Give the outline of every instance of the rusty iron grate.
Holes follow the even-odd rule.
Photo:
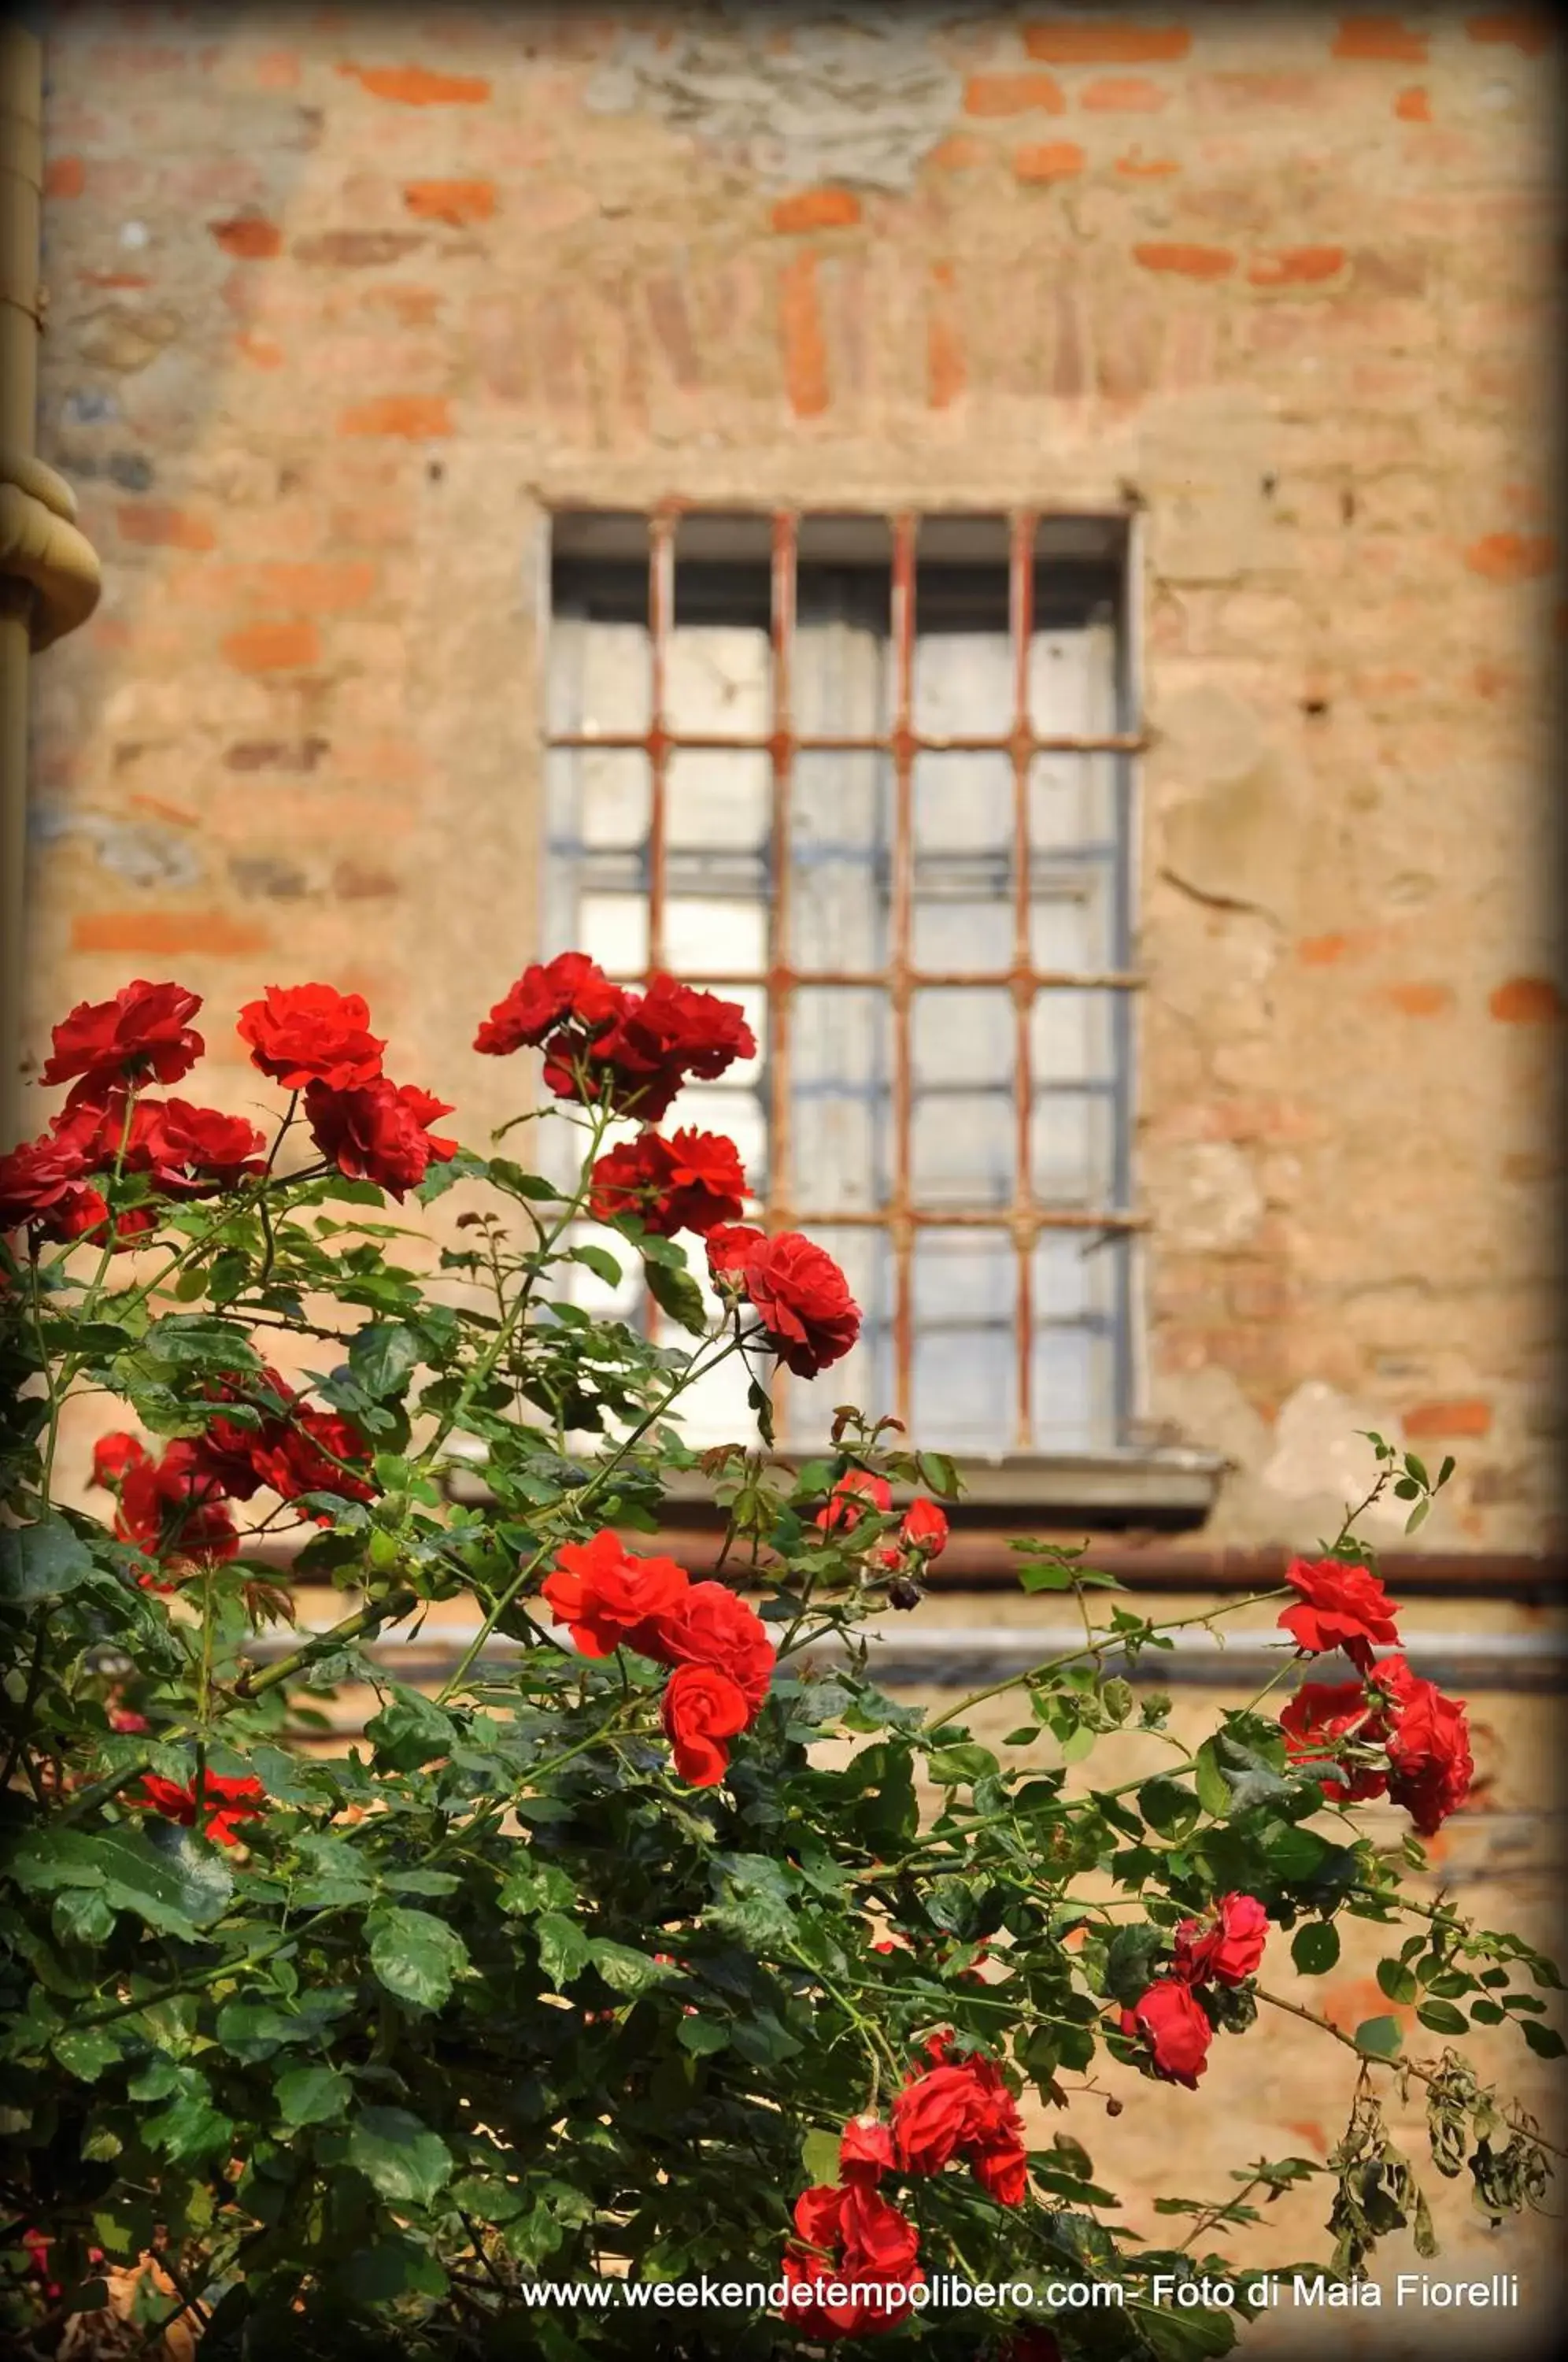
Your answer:
[[[672,760],[685,752],[767,759],[771,803],[761,856],[766,875],[767,958],[755,966],[680,964],[682,980],[710,988],[751,988],[762,996],[766,1020],[764,1091],[768,1142],[761,1219],[769,1230],[799,1226],[877,1231],[891,1250],[891,1389],[898,1416],[911,1418],[916,1325],[913,1259],[918,1233],[937,1231],[998,1232],[1012,1242],[1012,1448],[1038,1448],[1034,1361],[1036,1242],[1052,1232],[1085,1233],[1088,1249],[1107,1244],[1121,1249],[1108,1445],[1122,1442],[1131,1411],[1131,1294],[1124,1248],[1144,1220],[1130,1206],[1131,997],[1144,981],[1130,964],[1131,764],[1144,744],[1127,663],[1119,660],[1116,729],[1059,734],[1035,726],[1030,681],[1042,516],[1025,510],[1006,519],[1006,602],[1011,696],[993,732],[923,732],[916,725],[917,558],[922,519],[909,512],[876,521],[890,535],[887,641],[890,694],[885,725],[863,732],[801,730],[796,724],[797,591],[803,517],[788,510],[770,515],[767,725],[753,730],[683,729],[671,712],[668,691],[677,597],[678,537],[690,504],[671,501],[645,518],[648,699],[645,728],[547,727],[545,745],[554,754],[635,754],[647,766],[647,822],[638,867],[646,916],[646,960],[619,973],[619,981],[639,984],[667,965],[670,867],[668,814]],[[926,1202],[913,1171],[911,1014],[919,992],[980,988],[1011,999],[1012,1175],[1005,1204]],[[881,964],[801,966],[792,955],[795,922],[790,807],[801,758],[825,755],[876,756],[891,768],[886,958]],[[1010,956],[997,967],[920,966],[913,955],[916,882],[913,785],[920,757],[961,754],[1005,757],[1012,781],[1006,909]],[[885,1087],[889,1145],[886,1183],[875,1206],[817,1205],[791,1152],[792,1036],[798,996],[826,989],[885,995],[891,1052]],[[1117,781],[1115,961],[1092,967],[1039,965],[1032,937],[1035,857],[1031,831],[1031,767],[1041,756],[1115,757]],[[1112,1187],[1109,1202],[1068,1205],[1043,1200],[1036,1191],[1032,1145],[1037,1082],[1031,1015],[1040,996],[1066,992],[1114,996]]]

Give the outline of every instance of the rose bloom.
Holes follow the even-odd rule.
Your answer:
[[[223,1490],[237,1499],[249,1500],[266,1480],[259,1461],[286,1433],[287,1419],[303,1399],[276,1370],[269,1364],[259,1371],[227,1374],[207,1382],[202,1392],[209,1401],[246,1406],[260,1414],[256,1423],[245,1423],[221,1416],[213,1418],[194,1443],[197,1463]]]
[[[776,1652],[758,1615],[723,1583],[706,1580],[685,1588],[669,1610],[660,1610],[652,1620],[646,1652],[671,1664],[706,1664],[726,1674],[746,1698],[749,1717],[759,1712],[769,1689]]]
[[[704,1235],[718,1223],[734,1221],[740,1212],[747,1186],[735,1144],[721,1135],[683,1129],[666,1140],[650,1131],[609,1152],[593,1165],[591,1209],[596,1219],[607,1221],[623,1215],[635,1216],[651,1234],[671,1236],[682,1229]]]
[[[233,1187],[242,1176],[260,1174],[266,1143],[262,1131],[248,1120],[171,1098],[163,1102],[138,1102],[137,1115],[150,1119],[144,1139],[137,1142],[137,1162],[127,1153],[125,1170],[148,1170],[161,1191],[174,1197],[194,1198],[216,1188]],[[112,1163],[113,1142],[107,1161]]]
[[[1121,2011],[1121,2030],[1127,2035],[1143,2034],[1158,2076],[1194,2090],[1205,2068],[1213,2033],[1213,2026],[1186,1981],[1177,1977],[1166,1977],[1154,1983],[1132,2009]]]
[[[1303,1682],[1281,1711],[1280,1721],[1291,1765],[1318,1772],[1326,1801],[1350,1803],[1382,1796],[1387,1786],[1387,1766],[1347,1763],[1348,1782],[1341,1782],[1320,1767],[1336,1760],[1336,1742],[1352,1733],[1362,1743],[1376,1747],[1387,1738],[1387,1723],[1380,1707],[1358,1681],[1334,1684]]]
[[[259,1441],[251,1462],[259,1480],[287,1501],[307,1493],[331,1494],[348,1500],[369,1501],[376,1496],[375,1485],[355,1469],[370,1467],[370,1446],[348,1419],[337,1412],[297,1407],[271,1441]],[[317,1511],[315,1522],[330,1524],[330,1514]]]
[[[676,1667],[665,1689],[661,1710],[662,1725],[671,1743],[677,1772],[693,1787],[716,1785],[728,1768],[728,1752],[723,1742],[743,1731],[751,1710],[745,1694],[725,1674],[707,1665],[688,1663]]]
[[[1297,1559],[1286,1568],[1286,1582],[1300,1594],[1300,1604],[1282,1610],[1277,1622],[1293,1636],[1301,1650],[1314,1654],[1342,1650],[1364,1672],[1374,1663],[1374,1644],[1397,1644],[1396,1607],[1377,1578],[1364,1566],[1333,1559],[1312,1562]]]
[[[407,1190],[422,1183],[430,1163],[447,1163],[457,1153],[458,1142],[431,1134],[427,1126],[453,1109],[414,1085],[397,1086],[383,1077],[361,1087],[338,1091],[321,1082],[312,1083],[305,1091],[306,1116],[314,1137],[324,1156],[347,1176],[367,1179],[401,1200]]]
[[[147,1464],[150,1456],[138,1437],[124,1431],[114,1431],[100,1438],[94,1447],[92,1485],[105,1489],[115,1489],[132,1468]]]
[[[685,1570],[668,1557],[642,1557],[626,1551],[613,1530],[605,1529],[585,1544],[565,1544],[558,1551],[556,1567],[545,1580],[541,1590],[557,1621],[567,1623],[575,1645],[588,1657],[606,1658],[624,1643],[648,1656],[657,1653],[653,1642],[663,1618],[675,1615],[690,1581]]]
[[[838,2220],[846,2279],[907,2281],[913,2275],[918,2251],[918,2231],[900,2211],[865,2183],[852,2182],[845,2192]]]
[[[53,1054],[41,1071],[39,1081],[49,1087],[75,1078],[70,1103],[103,1097],[115,1086],[151,1077],[165,1085],[177,1081],[193,1067],[205,1045],[188,1022],[202,1005],[201,997],[173,983],[154,984],[138,979],[121,989],[110,1001],[78,1004],[52,1032]]]
[[[126,1468],[119,1481],[116,1534],[153,1558],[181,1557],[220,1562],[235,1557],[240,1540],[218,1485],[201,1467],[193,1443],[178,1438],[169,1444],[160,1462],[145,1459]],[[142,1577],[143,1584],[150,1586],[151,1577]]]
[[[840,2180],[845,2184],[863,2183],[873,2187],[883,2172],[895,2169],[897,2159],[890,2126],[876,2116],[863,2115],[850,2121],[844,2130],[839,2151]]]
[[[663,973],[654,975],[642,996],[626,995],[610,1026],[594,1037],[586,1096],[595,1100],[612,1093],[617,1105],[647,1123],[660,1120],[686,1079],[716,1080],[736,1059],[755,1056],[756,1043],[740,1005],[685,986]],[[584,1093],[569,1062],[560,1056],[554,1043],[547,1045],[545,1080],[558,1097],[583,1097]]]
[[[89,1104],[55,1115],[47,1132],[0,1157],[0,1235],[25,1227],[36,1229],[43,1239],[62,1244],[97,1232],[108,1220],[107,1200],[84,1177],[97,1168],[92,1144],[97,1130],[97,1110]],[[122,1215],[120,1228],[128,1231],[132,1218]]]
[[[1474,1768],[1469,1746],[1464,1702],[1446,1697],[1435,1684],[1413,1674],[1403,1658],[1381,1663],[1376,1680],[1391,1699],[1388,1790],[1391,1799],[1409,1811],[1417,1831],[1423,1837],[1434,1836],[1445,1819],[1463,1805],[1470,1793]]]
[[[1263,1958],[1270,1925],[1266,1910],[1255,1897],[1233,1892],[1219,1900],[1216,1921],[1205,1931],[1195,1919],[1182,1922],[1176,1931],[1176,1953],[1172,1974],[1190,1983],[1212,1981],[1236,1987],[1255,1971]]]
[[[208,1772],[202,1783],[201,1809],[206,1816],[204,1834],[228,1846],[239,1841],[236,1832],[241,1819],[259,1816],[266,1810],[266,1790],[255,1777],[224,1777]],[[195,1783],[186,1786],[150,1773],[143,1777],[141,1801],[162,1816],[185,1827],[194,1827],[198,1810]]]
[[[851,1531],[861,1521],[867,1503],[877,1513],[887,1514],[891,1510],[891,1491],[887,1480],[870,1472],[853,1468],[837,1481],[826,1504],[816,1515],[813,1524],[824,1533]]]
[[[889,2301],[878,2295],[831,2304],[820,2291],[834,2284],[895,2282],[903,2287],[923,2284],[924,2275],[915,2262],[919,2235],[907,2219],[868,2190],[819,2186],[801,2193],[793,2212],[801,2246],[791,2241],[783,2258],[783,2276],[791,2294],[802,2288],[814,2291],[809,2301],[790,2301],[783,2309],[784,2318],[815,2343],[828,2343],[845,2336],[876,2334],[895,2325],[910,2310],[907,2295]],[[826,2256],[808,2251],[825,2248]]]
[[[263,999],[247,1004],[240,1011],[237,1030],[251,1050],[251,1064],[293,1090],[318,1082],[337,1092],[357,1089],[380,1079],[385,1042],[368,1032],[369,1010],[364,999],[317,982],[288,988],[267,987]]]
[[[532,964],[480,1025],[473,1047],[482,1054],[507,1055],[525,1046],[537,1046],[567,1023],[576,1023],[590,1036],[608,1024],[625,1007],[626,994],[610,982],[600,966],[581,953],[567,952],[547,964]]]
[[[948,1521],[943,1510],[933,1501],[921,1496],[911,1504],[901,1522],[899,1538],[901,1544],[929,1560],[934,1560],[944,1550],[949,1536]]]
[[[709,1236],[709,1264],[719,1288],[745,1297],[757,1313],[769,1345],[793,1373],[808,1378],[844,1356],[853,1346],[859,1332],[862,1313],[849,1294],[844,1275],[830,1255],[797,1232],[785,1232],[770,1239],[749,1225],[718,1227]]]

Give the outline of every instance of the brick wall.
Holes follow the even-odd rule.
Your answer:
[[[775,498],[810,504],[1139,505],[1150,752],[1143,773],[1140,1189],[1158,1222],[1147,1265],[1148,1408],[1154,1422],[1235,1458],[1215,1540],[1313,1531],[1340,1489],[1333,1454],[1348,1429],[1372,1424],[1463,1456],[1462,1487],[1435,1540],[1478,1549],[1537,1547],[1551,1537],[1554,1090],[1563,1001],[1547,892],[1546,671],[1562,636],[1542,422],[1559,241],[1546,24],[1519,13],[1266,11],[1213,4],[1142,12],[899,8],[836,30],[800,8],[52,8],[42,452],[77,484],[107,583],[98,616],[38,670],[32,1052],[61,1007],[138,973],[181,975],[226,1010],[270,979],[320,974],[368,993],[403,1076],[443,1085],[472,1133],[502,1116],[506,1071],[469,1054],[473,1023],[531,951],[539,824],[536,656],[541,519],[550,502]],[[247,1084],[218,1024],[214,1095]]]

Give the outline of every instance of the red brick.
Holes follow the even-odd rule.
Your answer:
[[[337,431],[343,436],[389,436],[417,440],[445,436],[452,432],[448,404],[444,397],[423,395],[394,395],[373,398],[340,412]]]
[[[249,331],[239,334],[235,340],[235,350],[249,366],[270,371],[284,367],[287,357],[283,348],[271,338]]]
[[[339,612],[362,604],[375,591],[378,569],[366,560],[332,560],[311,563],[268,563],[247,569],[257,595],[266,603],[305,613]]]
[[[1474,1397],[1424,1402],[1412,1407],[1403,1418],[1404,1432],[1408,1440],[1483,1438],[1490,1431],[1493,1417],[1491,1407],[1485,1399]]]
[[[410,183],[403,191],[404,206],[414,217],[458,227],[493,218],[495,208],[495,188],[490,181],[424,181]]]
[[[1454,996],[1451,988],[1441,983],[1430,981],[1408,981],[1391,985],[1382,988],[1379,998],[1402,1014],[1420,1018],[1443,1014],[1453,1007]]]
[[[1182,168],[1176,160],[1169,158],[1144,158],[1135,149],[1117,160],[1115,169],[1120,175],[1133,179],[1152,179],[1166,177],[1179,173]]]
[[[224,251],[237,259],[268,259],[278,255],[282,246],[282,232],[276,225],[258,215],[245,215],[226,221],[209,224],[210,233]]]
[[[972,169],[985,162],[990,151],[984,141],[970,135],[954,134],[941,140],[923,160],[928,166],[940,171],[961,171]]]
[[[306,621],[253,623],[230,634],[221,643],[225,658],[237,668],[248,673],[292,669],[315,663],[319,656],[319,641],[315,626]]]
[[[122,539],[139,546],[175,547],[194,552],[214,548],[216,537],[205,521],[188,513],[164,504],[123,505],[116,511],[116,525]]]
[[[1342,933],[1331,933],[1324,936],[1301,940],[1297,946],[1297,956],[1302,965],[1315,966],[1335,964],[1353,949],[1351,939]]]
[[[1563,1015],[1563,998],[1557,985],[1550,978],[1535,977],[1513,977],[1495,989],[1488,999],[1489,1013],[1496,1021],[1518,1024],[1557,1023]]]
[[[1025,183],[1044,183],[1076,175],[1084,169],[1085,154],[1081,147],[1072,141],[1057,141],[1022,148],[1014,152],[1011,161],[1015,177]]]
[[[241,923],[217,912],[132,911],[77,914],[72,924],[72,944],[73,951],[171,958],[185,956],[237,957],[252,955],[270,949],[271,939],[266,930],[250,923]]]
[[[809,251],[799,256],[781,271],[778,283],[778,315],[785,386],[790,408],[797,418],[821,416],[830,403],[826,348],[818,292],[816,259]]]
[[[862,209],[858,198],[849,190],[829,186],[803,190],[780,200],[771,208],[770,220],[774,232],[789,235],[854,226],[860,221]]]
[[[1134,258],[1143,267],[1154,271],[1176,273],[1200,280],[1216,280],[1229,274],[1235,267],[1236,256],[1229,250],[1203,245],[1179,242],[1138,244],[1132,249]]]
[[[1078,102],[1086,110],[1103,112],[1155,112],[1165,108],[1169,94],[1145,78],[1123,76],[1100,79],[1084,87]]]
[[[301,62],[297,54],[285,50],[273,50],[263,53],[255,60],[252,71],[252,81],[258,89],[275,91],[292,90],[298,87],[301,77]]]
[[[1463,553],[1467,568],[1487,579],[1501,582],[1512,582],[1549,574],[1554,560],[1554,546],[1550,536],[1522,535],[1511,532],[1500,532],[1483,536]]]
[[[1033,72],[986,73],[971,77],[965,86],[964,110],[972,116],[993,118],[1010,117],[1035,110],[1056,114],[1065,112],[1066,101],[1057,80],[1050,74]]]
[[[1469,38],[1477,43],[1511,45],[1526,55],[1539,55],[1547,49],[1551,37],[1551,26],[1546,17],[1522,12],[1516,12],[1466,19],[1465,30]]]
[[[1102,20],[1094,22],[1057,22],[1024,28],[1025,53],[1051,63],[1077,64],[1132,63],[1175,61],[1186,57],[1191,47],[1191,33],[1184,27],[1148,28]]]
[[[952,264],[941,263],[933,266],[931,298],[927,319],[927,380],[929,406],[937,411],[950,408],[966,391],[966,370],[963,341],[952,300],[955,276]]]
[[[1408,30],[1397,17],[1380,16],[1342,17],[1331,53],[1342,59],[1382,60],[1425,62],[1428,51],[1427,36]]]
[[[345,62],[337,69],[341,75],[358,81],[369,94],[393,103],[414,106],[484,104],[491,96],[491,83],[481,77],[448,75],[415,65],[398,68],[366,68]]]
[[[67,155],[51,159],[46,163],[43,177],[43,193],[48,198],[72,199],[81,196],[85,186],[86,176],[83,160],[78,156]]]
[[[1422,86],[1410,86],[1400,92],[1395,101],[1393,110],[1396,116],[1402,120],[1425,124],[1432,122],[1428,92]]]
[[[1334,278],[1344,267],[1344,251],[1338,247],[1322,246],[1292,248],[1254,258],[1248,270],[1249,283],[1262,287],[1318,283]]]

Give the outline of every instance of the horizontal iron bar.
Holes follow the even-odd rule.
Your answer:
[[[1148,978],[1134,971],[1021,970],[1010,967],[987,970],[924,970],[907,966],[899,981],[911,989],[965,988],[1005,991],[1010,986],[1023,986],[1032,989],[1132,991],[1145,988]],[[805,970],[786,967],[765,970],[683,970],[680,981],[698,988],[723,986],[790,992],[802,988],[890,988],[898,973],[891,967],[880,970]],[[628,986],[646,985],[654,971],[647,969],[614,975],[611,981]]]
[[[1145,750],[1149,743],[1145,733],[998,735],[990,734],[929,735],[911,731],[909,734],[781,734],[781,743],[791,753],[991,753],[1009,758],[1021,750],[1028,754],[1135,754]],[[680,733],[663,726],[640,732],[583,730],[548,733],[544,743],[548,750],[648,752],[654,745],[667,751],[753,752],[771,756],[778,742],[772,737],[752,734]]]

